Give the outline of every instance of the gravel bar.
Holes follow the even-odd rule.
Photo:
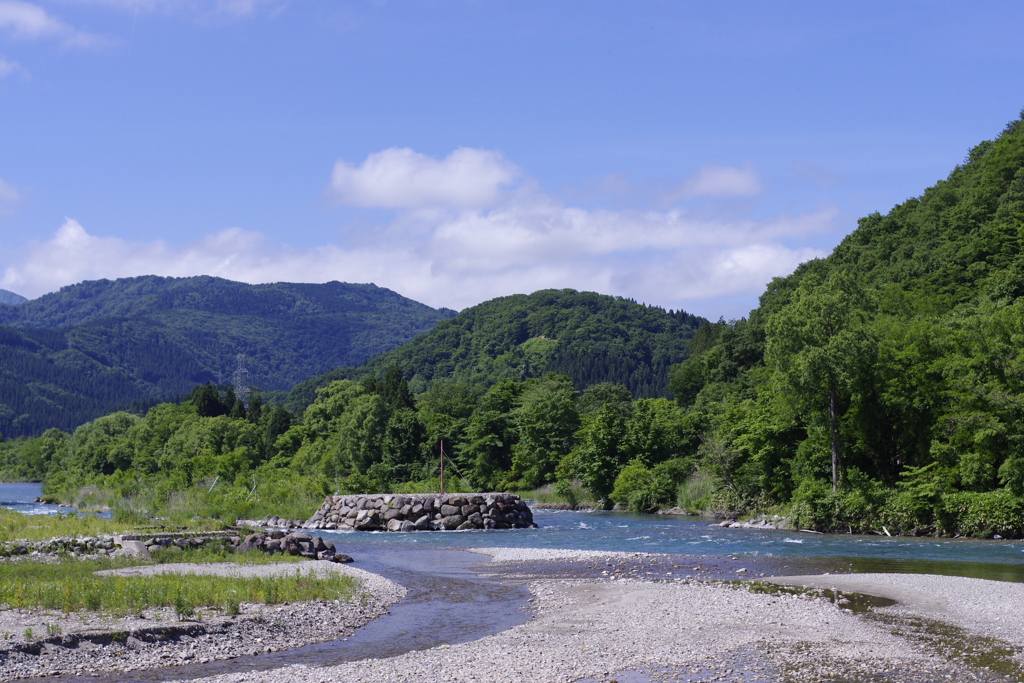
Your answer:
[[[349,636],[361,626],[383,614],[406,594],[405,588],[378,575],[327,560],[249,565],[227,563],[150,565],[101,572],[137,576],[171,573],[207,574],[240,577],[270,576],[296,573],[321,575],[340,574],[355,577],[361,584],[358,593],[350,603],[337,601],[272,605],[241,603],[241,613],[233,618],[212,610],[200,610],[202,621],[178,621],[172,609],[153,609],[125,618],[107,617],[93,613],[64,615],[58,612],[0,610],[0,631],[7,635],[0,643],[0,680],[60,674],[88,674],[104,672],[125,672],[271,652]],[[26,629],[33,631],[34,639],[24,638]],[[38,637],[57,633],[40,641]]]
[[[591,578],[584,580],[541,580],[530,583],[532,612],[530,621],[509,630],[471,642],[410,652],[393,658],[363,660],[325,668],[294,666],[276,670],[229,674],[202,679],[205,683],[380,681],[419,683],[428,679],[485,683],[596,681],[741,681],[745,683],[820,680],[930,682],[953,679],[961,681],[1004,681],[1008,679],[987,669],[946,655],[922,640],[900,636],[889,624],[854,613],[828,598],[788,591],[754,592],[741,582]],[[1009,594],[1002,590],[1011,584],[947,577],[895,575],[891,585],[898,594],[902,586],[959,594],[965,606],[973,601],[1012,601],[1005,611],[1022,611],[1018,586]],[[476,550],[499,562],[619,560],[644,554],[568,550],[491,548]],[[912,603],[899,608],[911,612]]]
[[[1024,640],[1024,585],[947,576],[878,574],[772,577],[773,583],[869,593],[898,600],[896,605],[857,615],[831,597],[785,589],[751,590],[749,582],[694,580],[682,577],[652,579],[589,576],[582,566],[578,577],[539,578],[523,574],[531,592],[529,622],[471,642],[412,651],[394,657],[354,661],[327,667],[297,665],[265,671],[246,671],[244,658],[237,661],[239,672],[197,679],[209,683],[335,683],[341,681],[421,682],[435,680],[472,683],[570,682],[726,681],[756,683],[820,680],[908,682],[1024,680],[1018,659]],[[185,635],[172,643],[124,643],[120,654],[103,645],[79,660],[77,671],[173,664],[199,657],[224,656],[216,647],[234,647],[227,656],[255,653],[340,635],[382,613],[404,594],[402,588],[379,577],[331,563],[320,563],[332,570],[360,575],[373,597],[368,606],[308,605],[282,607],[281,611],[237,620],[230,635],[213,635],[211,643]],[[545,549],[477,548],[515,576],[517,563],[544,562],[650,562],[651,554]],[[935,619],[985,640],[986,647],[1007,645],[1002,669],[990,659],[959,655],[948,639],[941,645],[878,616],[879,612],[928,623]],[[201,565],[201,572],[236,572],[226,565]],[[129,569],[129,571],[181,571],[176,565]],[[0,671],[8,679],[24,670],[5,668]],[[37,663],[66,655],[33,656]]]

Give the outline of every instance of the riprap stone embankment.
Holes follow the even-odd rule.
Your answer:
[[[507,493],[453,493],[447,494],[374,494],[343,496],[328,496],[322,506],[302,527],[309,529],[377,531],[407,531],[529,528],[534,526],[532,511],[519,496]]]

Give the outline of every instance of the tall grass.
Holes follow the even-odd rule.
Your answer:
[[[46,540],[61,536],[93,536],[124,533],[132,530],[135,524],[109,519],[103,519],[89,515],[79,515],[74,513],[51,516],[43,515],[27,515],[0,507],[0,542],[16,540]]]
[[[707,514],[714,503],[716,495],[721,487],[721,482],[709,473],[698,471],[692,475],[684,482],[678,486],[676,505],[688,514],[693,515]]]
[[[101,484],[82,488],[91,490],[86,496],[79,494],[74,497],[84,501],[103,502],[103,507],[112,509],[114,518],[125,523],[142,523],[148,520],[158,519],[165,523],[181,526],[192,526],[202,522],[218,521],[221,526],[234,524],[238,519],[257,519],[270,514],[292,519],[306,519],[314,513],[323,502],[326,491],[321,481],[283,472],[257,474],[254,491],[250,480],[236,484],[211,479],[199,481],[190,486],[184,486],[179,482],[171,479],[149,481],[146,486],[136,486],[118,492]]]
[[[548,484],[537,489],[515,492],[525,500],[532,500],[539,504],[564,504],[573,508],[582,507],[586,508],[594,507],[596,503],[591,493],[578,481],[564,482],[558,485]]]
[[[208,608],[236,614],[241,602],[272,604],[284,602],[305,602],[315,600],[348,600],[356,594],[360,582],[349,576],[332,575],[318,578],[312,571],[304,574],[299,566],[295,572],[273,577],[251,577],[245,578],[199,575],[166,574],[150,576],[95,575],[96,570],[112,568],[113,564],[105,561],[79,561],[56,564],[14,563],[6,565],[0,577],[0,603],[11,609],[31,609],[58,610],[66,614],[89,610],[117,616],[136,614],[145,609],[173,608],[180,618],[190,617],[197,609]]]

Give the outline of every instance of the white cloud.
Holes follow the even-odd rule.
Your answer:
[[[718,197],[749,196],[759,194],[763,188],[758,172],[752,166],[738,167],[711,164],[703,166],[695,175],[683,181],[669,192],[670,200],[693,197],[706,196]]]
[[[2,275],[0,286],[33,297],[82,280],[152,274],[176,276],[207,274],[253,283],[282,281],[323,282],[333,280],[375,283],[434,306],[465,307],[493,297],[553,287],[595,291],[632,297],[646,302],[701,312],[700,301],[736,295],[746,298],[745,310],[723,312],[745,314],[771,277],[791,272],[800,262],[825,254],[810,248],[790,248],[776,241],[782,235],[802,235],[811,224],[825,230],[832,217],[826,212],[766,223],[704,223],[677,213],[638,213],[633,215],[588,211],[560,205],[543,197],[536,201],[489,211],[467,211],[423,226],[419,216],[394,225],[371,245],[352,249],[333,245],[301,249],[268,242],[261,233],[232,228],[182,246],[161,241],[139,242],[91,235],[77,222],[69,218],[50,240],[32,245]],[[704,312],[718,317],[718,309]]]
[[[19,192],[12,186],[1,178],[0,179],[0,206],[7,204],[12,204],[20,200],[21,196]]]
[[[262,234],[233,227],[185,245],[158,241],[136,242],[90,234],[77,222],[69,218],[49,240],[29,245],[2,273],[0,287],[34,297],[80,280],[153,274],[169,276],[212,275],[253,283],[282,281],[323,282],[333,280],[375,283],[430,305],[462,308],[498,296],[554,287],[598,291],[712,316],[738,317],[748,312],[771,278],[791,272],[799,263],[826,253],[804,245],[811,236],[831,232],[838,212],[828,208],[796,215],[780,215],[767,220],[715,218],[703,210],[621,211],[567,205],[524,182],[510,191],[505,188],[521,179],[518,169],[495,151],[462,148],[439,160],[408,149],[390,149],[369,156],[359,167],[337,162],[330,185],[333,197],[351,204],[401,209],[390,223],[365,232],[358,247],[327,244],[314,248],[296,248],[268,241]],[[692,184],[706,192],[742,191],[736,175],[702,172]],[[719,309],[727,299],[730,310]]]
[[[103,43],[102,39],[86,32],[80,31],[51,15],[43,8],[37,5],[19,0],[0,0],[0,29],[19,39],[32,40],[55,39],[70,47],[91,47]]]
[[[28,77],[28,72],[19,63],[0,58],[0,79],[13,75],[21,75],[24,77]]]
[[[369,155],[361,165],[354,166],[340,159],[335,165],[329,188],[329,195],[338,202],[359,206],[397,208],[410,208],[432,206],[473,207],[491,206],[502,197],[503,191],[517,179],[519,170],[496,151],[460,147],[443,159],[436,159],[407,148],[391,148]]]

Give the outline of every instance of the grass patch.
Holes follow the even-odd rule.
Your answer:
[[[93,483],[86,485],[70,480],[52,481],[43,488],[47,495],[75,505],[82,511],[111,509],[115,519],[130,523],[139,523],[143,520],[159,519],[162,523],[179,526],[194,526],[203,520],[218,520],[223,525],[233,525],[239,519],[258,519],[269,514],[292,519],[306,519],[320,507],[328,490],[328,482],[321,478],[301,477],[286,469],[266,469],[240,477],[234,482],[206,476],[188,485],[178,477],[132,475],[127,477],[122,473],[96,479]]]
[[[93,536],[125,533],[132,530],[134,525],[86,515],[78,515],[73,512],[58,516],[36,515],[27,515],[14,511],[0,508],[0,542],[18,540],[48,540],[55,537],[66,536]]]
[[[94,611],[116,616],[123,616],[154,608],[172,608],[180,618],[190,618],[201,608],[237,614],[242,602],[270,604],[319,600],[348,600],[356,594],[360,582],[351,577],[335,575],[320,578],[300,568],[281,576],[243,578],[197,575],[122,576],[96,575],[95,571],[126,566],[130,563],[104,560],[89,560],[55,564],[13,563],[6,565],[0,577],[0,604],[9,609],[31,609],[58,610],[66,614],[85,611]]]
[[[585,508],[591,508],[596,506],[596,502],[590,492],[576,480],[557,486],[553,484],[548,484],[537,489],[514,492],[524,500],[532,500],[539,504],[564,504],[574,508],[580,507]]]

